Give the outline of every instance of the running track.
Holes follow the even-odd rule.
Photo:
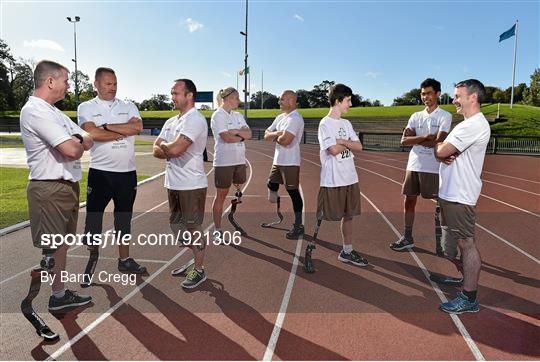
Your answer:
[[[169,271],[190,259],[190,252],[174,246],[133,246],[130,253],[149,268],[150,275],[138,279],[135,286],[101,282],[83,291],[93,296],[93,304],[54,317],[45,310],[50,287],[45,286],[33,305],[51,327],[61,335],[61,339],[53,344],[43,343],[17,309],[26,294],[29,281],[28,271],[40,257],[29,241],[29,228],[2,237],[0,270],[1,304],[1,360],[51,359],[134,360],[176,359],[188,360],[536,360],[540,358],[539,257],[538,235],[540,228],[540,159],[531,157],[488,155],[484,166],[482,195],[478,203],[477,238],[483,261],[479,292],[482,312],[451,317],[437,310],[439,302],[455,295],[457,289],[450,287],[439,288],[427,279],[428,271],[455,274],[453,266],[433,254],[433,202],[419,199],[414,231],[416,248],[411,252],[396,253],[387,248],[402,229],[400,186],[408,153],[362,152],[356,158],[362,194],[362,216],[355,218],[355,248],[369,259],[371,266],[360,268],[340,263],[336,258],[340,247],[339,223],[322,222],[315,258],[316,274],[308,275],[301,270],[305,240],[292,241],[284,238],[284,229],[290,227],[293,221],[290,202],[284,190],[280,190],[285,220],[277,229],[260,229],[260,222],[275,219],[275,212],[266,199],[266,179],[272,163],[273,144],[252,140],[247,145],[248,179],[236,218],[249,233],[240,246],[211,246],[207,249],[206,266],[208,280],[195,291],[185,292],[180,287],[181,279],[171,277]],[[132,233],[168,233],[168,209],[162,177],[139,187]],[[318,145],[302,145],[301,189],[305,201],[306,239],[313,233],[319,177]],[[87,254],[83,247],[72,247],[67,270],[76,273],[83,272]],[[97,271],[116,271],[116,246],[102,249]],[[209,181],[204,229],[210,227],[213,186],[213,169],[206,163]],[[83,228],[85,211],[81,209],[78,228]],[[106,220],[103,228],[111,228],[111,220]],[[231,228],[225,217],[222,226]]]

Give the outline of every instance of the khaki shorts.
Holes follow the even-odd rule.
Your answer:
[[[356,183],[351,185],[339,187],[321,187],[318,194],[317,209],[317,217],[319,220],[338,221],[345,217],[352,217],[361,214],[361,203],[359,185],[360,184]]]
[[[441,208],[441,227],[443,230],[443,235],[441,244],[448,257],[455,258],[457,255],[457,240],[460,239],[473,238],[475,229],[475,206],[462,204],[439,199],[439,204]]]
[[[223,166],[217,166],[214,168],[215,180],[215,188],[229,188],[233,184],[242,184],[246,182],[246,164],[241,165]]]
[[[268,181],[272,183],[284,184],[288,190],[298,189],[299,185],[299,180],[300,166],[284,166],[272,165]]]
[[[423,198],[430,199],[436,198],[438,195],[439,183],[439,176],[438,174],[423,172],[419,172],[407,170],[406,172],[405,179],[402,186],[402,194],[409,196],[414,196],[421,195]]]
[[[192,230],[203,223],[204,217],[205,207],[207,188],[199,188],[201,189],[187,190],[174,190],[168,189],[168,196],[170,216],[169,221],[172,231],[176,234],[181,230]]]
[[[41,243],[41,238],[43,234],[59,234],[64,236],[68,234],[75,234],[77,226],[79,207],[79,183],[62,180],[54,180],[46,181],[32,180],[28,182],[27,191],[27,195],[31,230],[32,240],[35,247],[45,249],[50,247]]]

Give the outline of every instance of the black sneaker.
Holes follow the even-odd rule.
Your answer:
[[[143,274],[147,273],[147,271],[146,267],[139,265],[133,258],[129,258],[124,261],[120,259],[118,259],[118,270],[121,272],[126,272],[134,274]]]
[[[346,253],[346,252],[342,250],[338,257],[338,260],[343,262],[346,263],[351,263],[357,266],[366,266],[369,264],[368,260],[364,258],[360,255],[354,250],[353,249],[350,253]]]
[[[66,308],[80,306],[84,305],[88,303],[92,300],[92,296],[79,295],[77,292],[66,289],[65,294],[63,298],[57,298],[51,295],[49,299],[48,309],[51,311],[57,311]]]
[[[198,271],[194,268],[187,274],[186,279],[180,285],[184,288],[191,289],[195,288],[200,284],[206,280],[206,276],[204,270],[200,272]]]
[[[399,240],[395,242],[390,244],[390,248],[395,251],[401,251],[407,249],[411,249],[414,247],[414,243],[413,239],[406,239],[403,235]]]
[[[286,233],[286,238],[291,240],[295,240],[299,238],[301,236],[303,236],[305,229],[304,231],[304,226],[300,224],[301,225],[294,224],[292,228],[289,232]]]

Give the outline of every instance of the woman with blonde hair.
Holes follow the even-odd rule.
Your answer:
[[[214,148],[214,158],[213,162],[215,178],[216,193],[213,204],[214,240],[221,240],[223,234],[221,228],[221,221],[224,201],[233,183],[238,191],[241,186],[246,180],[246,169],[245,146],[244,140],[251,139],[252,135],[251,131],[242,114],[233,110],[240,105],[239,93],[234,87],[229,87],[218,91],[217,100],[219,107],[213,114],[211,118],[211,127],[215,141]]]

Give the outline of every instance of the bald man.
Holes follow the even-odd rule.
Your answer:
[[[270,173],[267,186],[269,190],[268,194],[268,198],[271,203],[276,203],[278,198],[279,185],[284,184],[287,191],[291,198],[295,215],[295,221],[291,230],[286,233],[287,239],[295,240],[304,235],[304,228],[302,220],[303,201],[299,191],[300,155],[300,149],[299,145],[303,136],[304,124],[303,117],[296,111],[297,95],[291,90],[285,90],[281,95],[279,99],[280,110],[284,112],[277,116],[273,123],[265,132],[264,140],[276,142],[273,164]]]

